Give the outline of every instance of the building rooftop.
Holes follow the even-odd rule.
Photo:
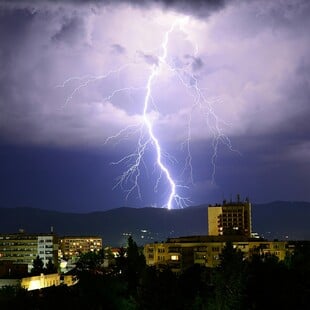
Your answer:
[[[166,242],[169,243],[180,243],[211,242],[224,242],[229,241],[236,242],[240,242],[261,241],[266,241],[265,239],[261,238],[251,238],[241,235],[219,235],[215,236],[207,235],[199,235],[197,236],[186,236],[180,237],[168,238]]]

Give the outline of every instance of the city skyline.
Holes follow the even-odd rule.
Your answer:
[[[155,164],[156,151],[145,127],[145,114],[152,122],[153,130],[162,148],[163,160],[177,186],[177,193],[189,205],[220,202],[239,194],[255,203],[267,202],[275,200],[310,201],[308,186],[310,182],[309,94],[310,66],[309,60],[310,40],[308,35],[310,6],[308,1],[263,1],[195,1],[191,3],[184,1],[122,1],[116,4],[109,1],[43,1],[0,1],[0,30],[1,46],[0,105],[1,207],[31,206],[37,208],[76,212],[101,211],[123,206],[141,207],[150,206],[164,207],[170,190],[164,174]],[[137,158],[137,150],[143,152],[139,170],[128,179],[126,174]],[[147,113],[143,112],[148,86],[151,90]],[[149,86],[150,76],[157,68],[159,72]],[[138,175],[140,188],[134,187],[132,181]],[[187,21],[175,27],[171,28],[178,20]],[[165,35],[169,32],[169,40],[164,44]],[[118,182],[125,172],[124,182]],[[130,163],[121,159],[134,159]],[[179,207],[174,199],[173,207]],[[139,142],[144,141],[139,149]]]

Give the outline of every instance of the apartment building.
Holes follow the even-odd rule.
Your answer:
[[[247,199],[244,201],[240,201],[240,197],[237,195],[237,202],[231,202],[233,201],[228,202],[224,200],[222,205],[217,204],[215,205],[209,205],[208,210],[208,234],[216,236],[223,235],[242,235],[250,238],[252,233],[251,210],[251,204]]]
[[[64,237],[60,237],[59,244],[59,256],[62,258],[70,259],[74,257],[78,256],[83,253],[92,252],[97,252],[101,250],[102,248],[102,238],[98,236],[62,236]]]
[[[144,253],[147,265],[152,266],[169,266],[174,272],[178,272],[192,265],[197,264],[207,267],[216,267],[220,262],[220,255],[227,241],[231,241],[234,248],[239,249],[243,254],[246,259],[250,258],[253,254],[268,254],[277,256],[282,261],[285,257],[287,252],[292,251],[289,247],[287,241],[269,241],[256,239],[240,238],[239,239],[223,236],[189,236],[191,237],[169,238],[165,243],[158,243],[146,244],[144,247]]]
[[[50,259],[56,267],[58,263],[58,242],[57,237],[53,234],[28,234],[24,232],[18,232],[20,233],[6,234],[0,234],[0,261],[10,261],[16,264],[28,264],[28,271],[31,271],[33,260],[38,256],[41,258],[45,266]]]

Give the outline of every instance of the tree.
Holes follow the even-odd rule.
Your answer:
[[[138,289],[138,294],[137,298],[139,307],[138,309],[147,309],[151,310],[160,309],[182,309],[182,304],[182,300],[179,295],[178,288],[177,276],[173,273],[169,267],[164,268],[160,270],[153,266],[150,266],[145,269],[141,278],[140,283]],[[185,306],[184,309],[188,309]]]
[[[128,261],[127,265],[128,267],[127,272],[128,288],[130,292],[135,293],[138,285],[138,283],[146,266],[146,263],[145,258],[143,254],[139,249],[136,243],[131,236],[128,238],[127,257],[127,261]]]
[[[239,250],[233,248],[232,242],[227,242],[220,256],[220,265],[215,270],[214,276],[215,294],[213,302],[213,306],[217,309],[226,310],[239,310],[244,309],[245,285],[245,270],[246,264],[243,259],[243,253]]]
[[[93,270],[93,271],[101,267],[102,262],[103,260],[103,256],[102,252],[98,253],[90,251],[89,252],[81,254],[79,259],[76,265],[78,269],[85,270]]]
[[[208,296],[208,286],[210,283],[210,270],[207,268],[198,264],[195,264],[188,268],[183,271],[180,275],[178,279],[179,284],[178,285],[180,289],[180,295],[183,301],[184,308],[189,309],[201,309],[206,303]]]
[[[57,272],[57,269],[53,263],[51,259],[49,259],[45,269],[46,274],[52,274]]]
[[[116,271],[126,282],[128,286],[128,291],[130,295],[136,295],[139,281],[146,266],[145,258],[142,252],[138,247],[136,243],[131,236],[128,239],[128,243],[127,248],[120,248],[118,255],[115,260],[116,262]]]
[[[41,275],[39,274],[44,273],[44,267],[43,269],[44,264],[42,260],[38,255],[33,261],[33,268],[31,269],[31,273],[34,275]]]
[[[115,270],[117,274],[126,274],[128,268],[127,264],[127,260],[126,255],[127,257],[127,252],[125,248],[123,247],[121,247],[118,251],[117,257],[115,259]]]
[[[252,256],[248,263],[247,274],[247,285],[246,289],[247,301],[247,309],[303,309],[303,307],[297,307],[299,300],[292,297],[294,292],[290,275],[285,264],[274,255],[267,253],[260,255],[256,254]]]

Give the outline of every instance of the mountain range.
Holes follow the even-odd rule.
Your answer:
[[[125,245],[129,235],[132,235],[137,244],[142,245],[146,243],[164,241],[169,237],[176,237],[194,235],[206,235],[208,231],[207,222],[207,205],[201,205],[181,209],[169,210],[161,208],[133,208],[123,207],[106,211],[102,211],[87,213],[68,213],[27,207],[5,208],[0,208],[0,233],[12,233],[17,232],[21,229],[29,233],[48,233],[52,230],[58,235],[94,235],[103,237],[103,245],[118,246]],[[276,201],[268,204],[252,204],[252,222],[253,230],[263,237],[269,240],[277,239],[282,240],[310,240],[310,202],[302,202]]]

